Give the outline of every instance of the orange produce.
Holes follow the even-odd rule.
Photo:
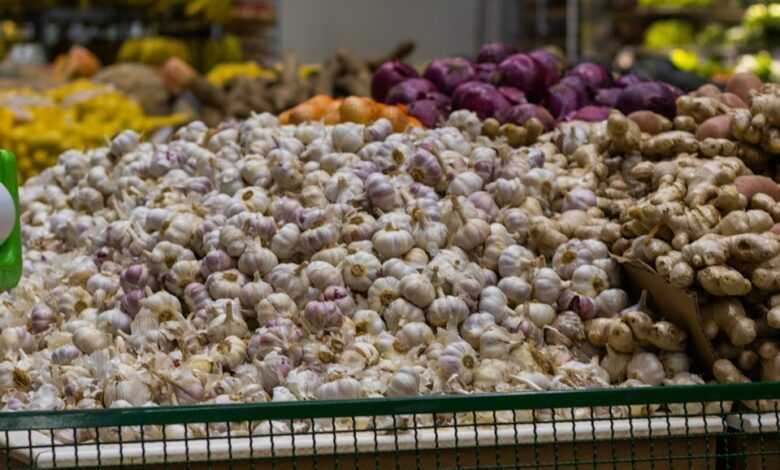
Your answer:
[[[362,124],[368,124],[380,118],[389,119],[395,131],[400,132],[404,130],[409,126],[422,127],[421,123],[417,119],[406,114],[406,108],[401,105],[388,105],[380,103],[366,97],[352,96],[342,99],[337,99],[324,95],[318,95],[280,114],[279,119],[282,124],[296,124],[308,121],[322,121],[329,125],[347,122],[352,122]]]

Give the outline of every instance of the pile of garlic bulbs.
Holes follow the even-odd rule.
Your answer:
[[[17,290],[0,296],[0,390],[4,410],[87,408],[349,398],[704,383],[689,371],[685,334],[668,322],[654,321],[642,304],[632,305],[609,247],[620,235],[620,225],[609,219],[604,197],[622,174],[591,144],[571,147],[574,137],[552,132],[532,146],[517,148],[481,135],[482,124],[473,113],[454,112],[445,127],[396,133],[384,118],[368,126],[347,123],[328,127],[318,123],[280,126],[274,116],[262,114],[212,130],[197,122],[184,126],[168,144],[152,145],[129,130],[117,135],[107,148],[64,152],[58,164],[29,181],[21,190],[25,275]],[[655,410],[639,407],[622,412],[644,414]]]

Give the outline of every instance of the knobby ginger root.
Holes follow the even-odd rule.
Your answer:
[[[768,231],[774,225],[774,221],[770,215],[762,210],[750,210],[746,211],[733,211],[726,215],[715,228],[716,232],[722,235],[731,235],[747,233],[762,233]]]
[[[678,98],[676,102],[678,115],[686,115],[691,117],[698,123],[703,123],[709,119],[725,113],[729,111],[730,108],[716,98],[703,96],[697,97],[685,95]]]
[[[706,307],[712,313],[712,318],[720,330],[728,337],[730,342],[735,346],[746,346],[755,341],[757,334],[756,325],[754,320],[747,317],[741,301],[735,298],[716,300]]]
[[[630,327],[634,336],[643,347],[649,344],[663,351],[683,351],[686,345],[687,333],[671,323],[666,321],[653,322],[653,319],[646,313],[640,310],[634,310],[622,313],[621,317]]]
[[[780,254],[759,264],[753,271],[751,275],[751,282],[757,287],[761,289],[773,291],[780,290]]]
[[[642,151],[645,156],[660,158],[683,153],[693,154],[698,151],[699,144],[695,137],[688,132],[680,131],[667,131],[652,137],[642,143]]]
[[[713,205],[722,212],[727,213],[733,211],[744,210],[748,205],[748,198],[739,192],[735,185],[725,185],[720,188],[718,194],[713,201]]]
[[[747,383],[751,382],[729,359],[718,359],[713,365],[713,374],[717,381],[724,384]]]
[[[766,314],[766,321],[769,327],[776,329],[780,329],[780,293],[771,297],[769,301],[769,308]]]
[[[612,111],[607,119],[606,128],[606,137],[599,147],[612,155],[620,155],[627,154],[639,149],[642,141],[642,134],[638,125],[634,122],[618,111]]]
[[[740,148],[738,144],[727,138],[715,138],[709,137],[700,141],[699,146],[700,153],[706,157],[713,158],[717,156],[738,156],[740,152]]]
[[[704,290],[713,295],[718,296],[740,296],[748,294],[752,290],[751,282],[747,279],[738,271],[728,266],[721,265],[707,267],[697,273],[697,280]]]
[[[765,381],[776,381],[780,380],[780,345],[775,341],[764,341],[759,347],[757,351],[761,361],[761,379]]]
[[[764,211],[770,215],[775,223],[780,222],[780,203],[777,203],[770,195],[759,193],[753,196],[750,200],[750,208],[752,209]]]
[[[590,343],[598,347],[604,347],[608,345],[615,351],[621,353],[633,353],[636,349],[637,345],[631,329],[628,325],[616,318],[597,318],[586,322],[586,335]]]

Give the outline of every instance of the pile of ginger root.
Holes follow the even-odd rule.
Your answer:
[[[719,359],[713,364],[712,375],[721,383],[780,380],[780,199],[780,188],[775,181],[780,167],[776,155],[780,153],[780,86],[765,84],[750,74],[736,74],[723,91],[710,84],[677,99],[677,117],[671,120],[645,110],[625,116],[614,110],[606,122],[589,128],[589,139],[603,154],[610,171],[608,185],[598,191],[598,207],[619,214],[620,237],[610,245],[614,254],[647,264],[674,286],[697,293],[705,334],[711,341]],[[762,409],[770,409],[775,405],[769,401],[751,404]]]

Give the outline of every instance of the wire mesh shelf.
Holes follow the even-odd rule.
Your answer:
[[[558,468],[565,469],[780,468],[779,408],[780,382],[755,384],[653,387],[491,395],[471,395],[328,401],[313,401],[95,410],[0,412],[0,444],[5,468],[54,468],[142,466],[149,468],[386,469]]]

